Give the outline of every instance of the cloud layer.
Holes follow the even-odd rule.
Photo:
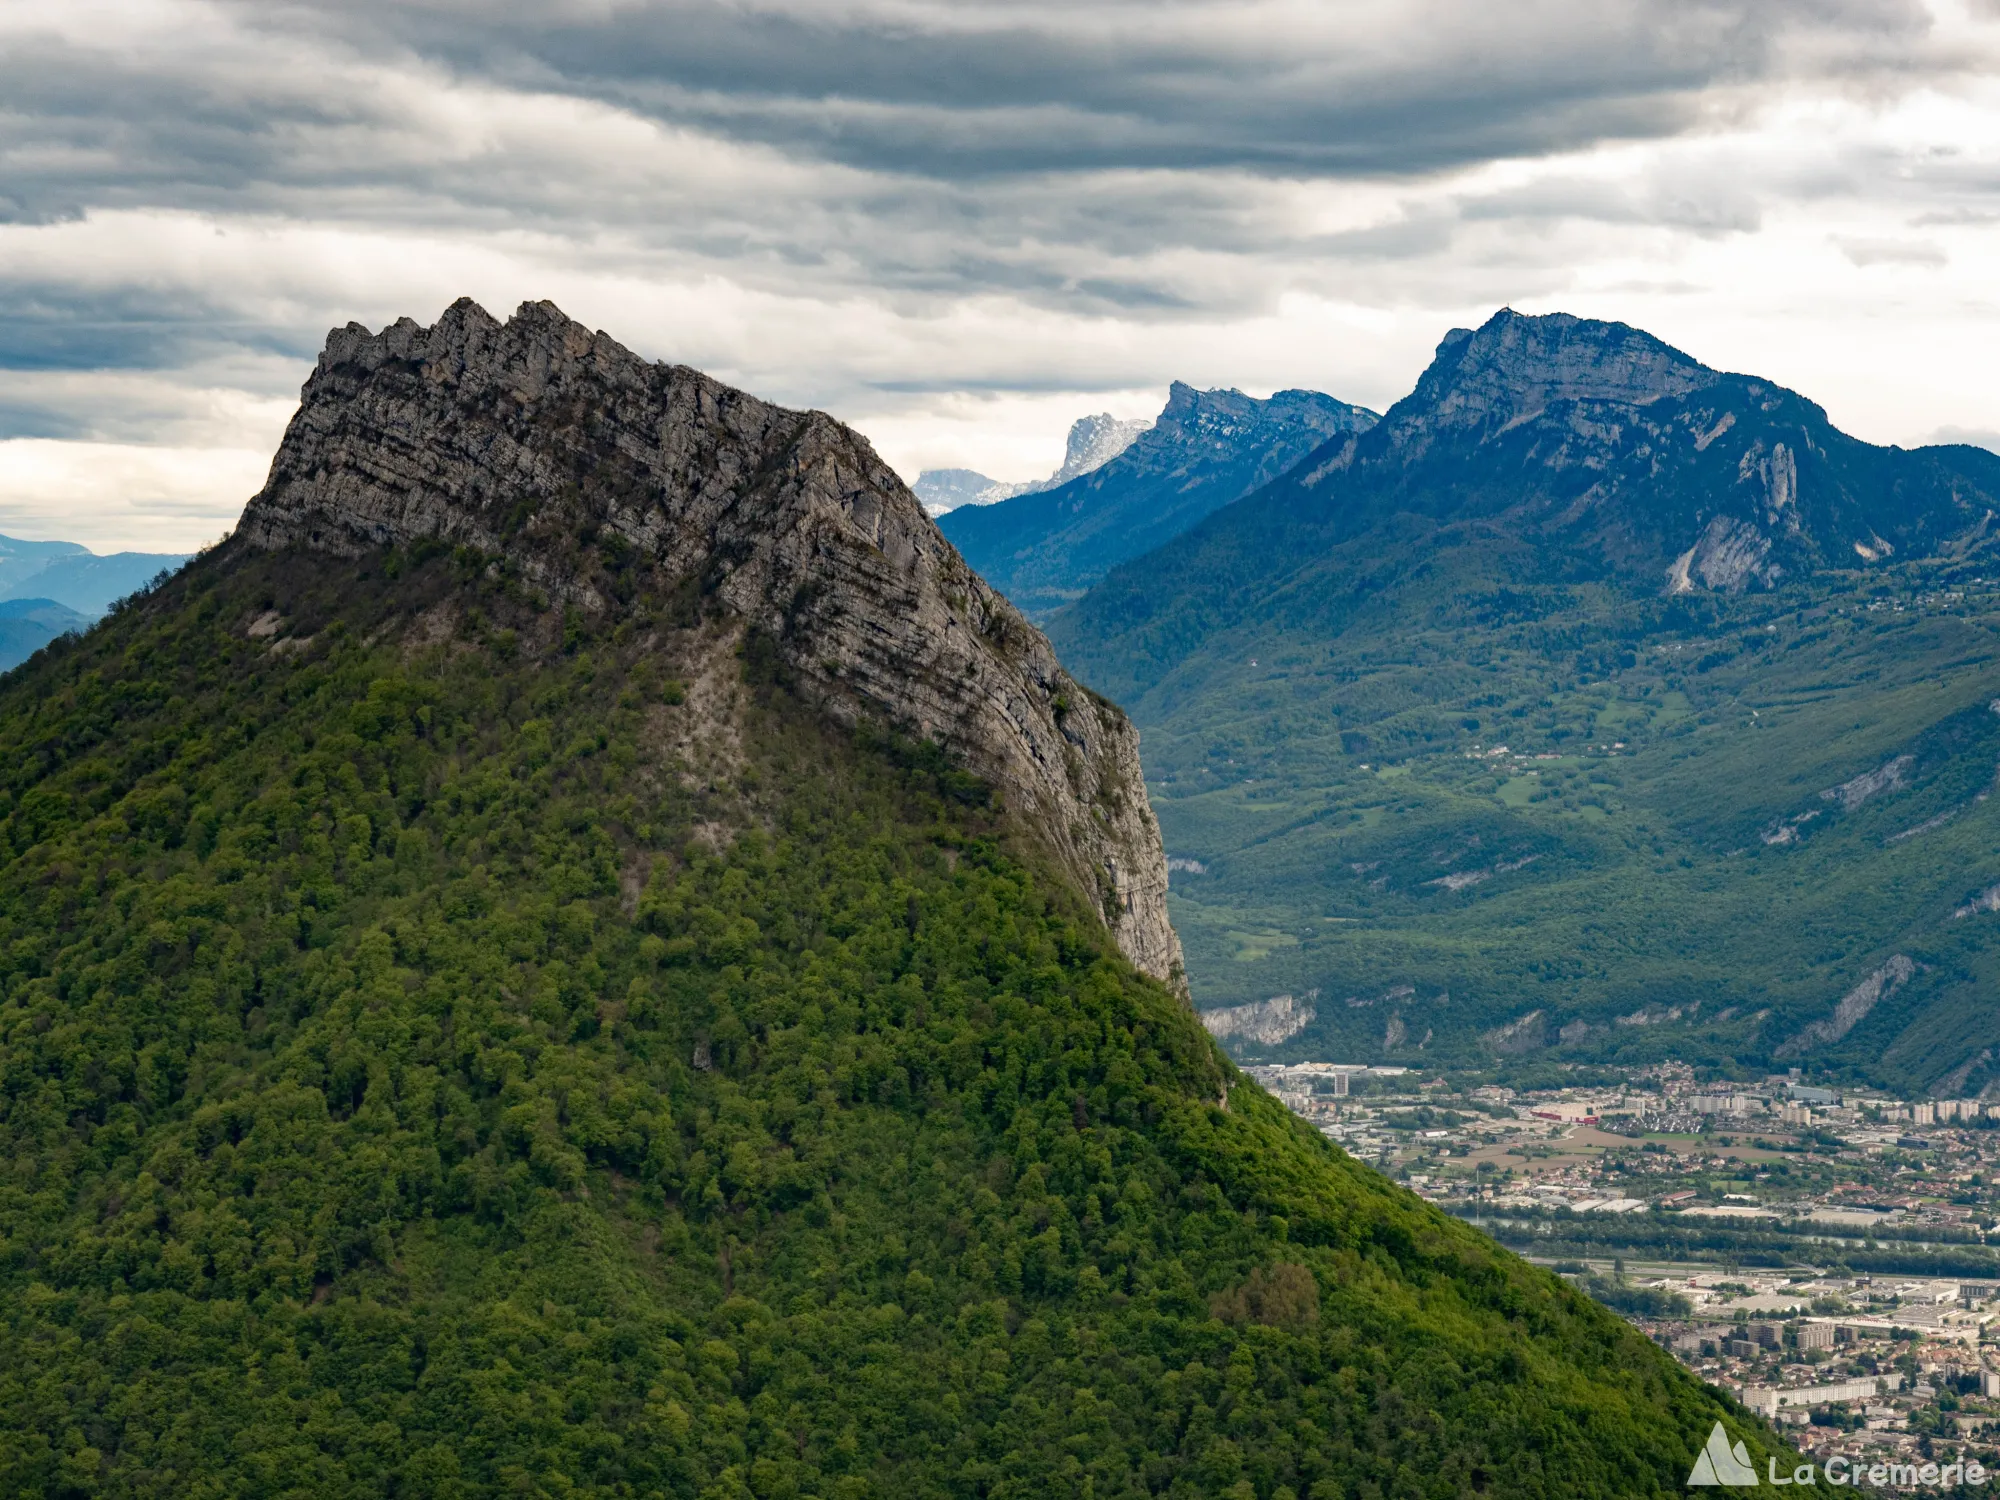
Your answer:
[[[1530,0],[1522,5],[1286,0],[980,4],[871,0],[637,4],[618,0],[354,0],[345,4],[77,0],[0,14],[0,527],[116,545],[180,546],[228,527],[327,326],[434,314],[462,292],[500,311],[542,295],[637,347],[857,421],[902,469],[963,461],[1003,475],[1046,471],[1079,410],[1146,411],[1174,377],[1257,390],[1308,384],[1381,407],[1404,391],[1442,330],[1507,302],[1641,322],[1714,363],[1755,369],[1807,390],[1862,436],[1908,441],[2000,426],[1999,402],[1970,374],[1998,328],[1987,269],[2000,242],[2000,25],[1987,13],[1910,0]]]

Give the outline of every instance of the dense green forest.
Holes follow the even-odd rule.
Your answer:
[[[82,638],[52,645],[0,686],[0,1494],[23,1496],[1092,1496],[1226,1496],[1233,1500],[1669,1494],[1718,1416],[1764,1460],[1770,1434],[1586,1298],[1344,1157],[1232,1070],[1171,992],[1134,972],[984,788],[925,746],[829,728],[774,679],[770,655],[683,596],[602,619],[549,608],[478,556],[384,554],[358,564],[221,549]]]

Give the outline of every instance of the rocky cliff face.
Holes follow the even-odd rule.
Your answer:
[[[1067,435],[1065,461],[1048,480],[1029,488],[1036,491],[1054,488],[1095,470],[1119,456],[1153,425],[1144,419],[1119,419],[1108,412],[1076,419]]]
[[[432,539],[493,555],[565,607],[596,613],[629,608],[580,559],[578,539],[627,552],[757,632],[773,647],[797,688],[841,720],[875,719],[935,739],[1000,788],[1004,802],[1044,838],[1138,968],[1178,985],[1182,957],[1164,908],[1168,874],[1128,720],[1064,672],[1045,639],[966,565],[867,441],[823,413],[790,411],[758,400],[686,367],[649,363],[545,303],[524,304],[505,325],[463,300],[427,329],[406,318],[376,335],[355,324],[331,334],[262,490],[246,507],[237,536],[252,547],[312,549],[342,556]]]
[[[1595,572],[1670,595],[1767,589],[1817,569],[1867,567],[1899,555],[1959,554],[1984,544],[2000,490],[2000,461],[1976,449],[1877,449],[1837,431],[1817,405],[1766,380],[1715,371],[1639,329],[1566,315],[1526,316],[1504,309],[1478,329],[1449,332],[1414,390],[1369,431],[1324,446],[1298,467],[1297,493],[1274,502],[1333,517],[1332,532],[1351,535],[1398,513],[1498,529],[1525,541],[1568,577]]]
[[[1477,330],[1456,329],[1447,334],[1411,396],[1389,413],[1391,425],[1424,414],[1426,426],[1449,427],[1510,424],[1531,416],[1560,401],[1594,401],[1636,406],[1702,389],[1720,380],[1720,374],[1641,330],[1562,314],[1530,317],[1503,311]]]
[[[1053,474],[1039,481],[1002,482],[970,469],[924,470],[911,487],[930,515],[937,516],[967,504],[991,504],[1022,495],[1046,492],[1094,470],[1117,457],[1152,425],[1143,419],[1119,419],[1106,412],[1076,419],[1069,430],[1064,461]]]

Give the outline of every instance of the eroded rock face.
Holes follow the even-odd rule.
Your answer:
[[[1408,402],[1411,408],[1425,410],[1432,427],[1460,427],[1515,423],[1561,401],[1592,401],[1634,406],[1703,389],[1719,379],[1718,374],[1641,330],[1558,314],[1530,317],[1503,311],[1478,330],[1459,329],[1448,334]]]
[[[1874,449],[1837,431],[1812,402],[1758,378],[1715,371],[1639,329],[1561,314],[1527,316],[1503,309],[1479,329],[1448,333],[1414,390],[1370,430],[1312,454],[1293,481],[1342,526],[1356,529],[1394,514],[1485,525],[1528,542],[1542,558],[1562,557],[1562,573],[1662,580],[1667,595],[1771,589],[1816,569],[1873,563],[1915,547],[1961,554],[1984,536],[2000,471],[1983,451]]]
[[[1300,1003],[1289,993],[1238,1006],[1211,1009],[1201,1013],[1202,1024],[1218,1041],[1234,1038],[1265,1045],[1278,1045],[1303,1031],[1316,1017],[1316,1009],[1309,1003]]]
[[[545,303],[524,304],[505,325],[464,299],[427,329],[406,318],[375,335],[355,323],[332,333],[262,489],[245,510],[237,536],[260,549],[302,547],[344,556],[430,538],[504,557],[553,599],[591,612],[622,609],[572,563],[577,535],[609,535],[764,635],[801,691],[842,721],[874,718],[940,742],[1000,788],[1005,803],[1040,833],[1139,969],[1179,986],[1182,954],[1166,914],[1167,869],[1128,719],[1065,673],[1044,637],[971,571],[865,439],[822,413],[787,410],[758,400],[686,367],[649,363]]]

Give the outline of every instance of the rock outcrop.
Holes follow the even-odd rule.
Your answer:
[[[1918,965],[1905,955],[1895,954],[1843,996],[1830,1015],[1807,1026],[1796,1036],[1776,1049],[1774,1056],[1779,1059],[1801,1056],[1814,1048],[1839,1041],[1868,1015],[1880,1001],[1894,994],[1918,972]]]
[[[579,541],[622,549],[754,631],[774,649],[794,687],[841,721],[875,720],[935,740],[999,789],[1004,803],[1038,832],[1138,968],[1178,986],[1182,954],[1166,914],[1167,869],[1128,719],[1066,674],[1046,640],[969,568],[866,440],[825,414],[769,405],[684,366],[650,363],[543,302],[524,304],[505,325],[463,299],[427,329],[406,318],[376,334],[354,323],[331,334],[261,491],[246,507],[237,537],[259,549],[304,548],[345,556],[432,539],[494,556],[562,606],[595,613],[624,609],[580,562]]]
[[[924,470],[911,487],[929,513],[936,517],[967,504],[992,504],[1021,495],[1042,493],[1093,471],[1118,456],[1152,425],[1143,419],[1120,419],[1107,412],[1076,419],[1068,433],[1065,459],[1055,472],[1040,481],[1002,482],[970,469]]]
[[[1265,1000],[1237,1006],[1211,1009],[1201,1012],[1202,1025],[1218,1040],[1239,1039],[1245,1042],[1267,1045],[1278,1045],[1303,1031],[1316,1017],[1315,1006],[1296,1000],[1291,994],[1282,994]]]
[[[1411,396],[1392,415],[1401,420],[1388,430],[1403,436],[1402,428],[1419,426],[1410,419],[1421,411],[1431,428],[1504,427],[1532,417],[1555,403],[1581,401],[1636,406],[1701,390],[1722,378],[1716,372],[1641,330],[1560,314],[1530,317],[1503,310],[1478,330],[1456,329],[1447,334]]]

